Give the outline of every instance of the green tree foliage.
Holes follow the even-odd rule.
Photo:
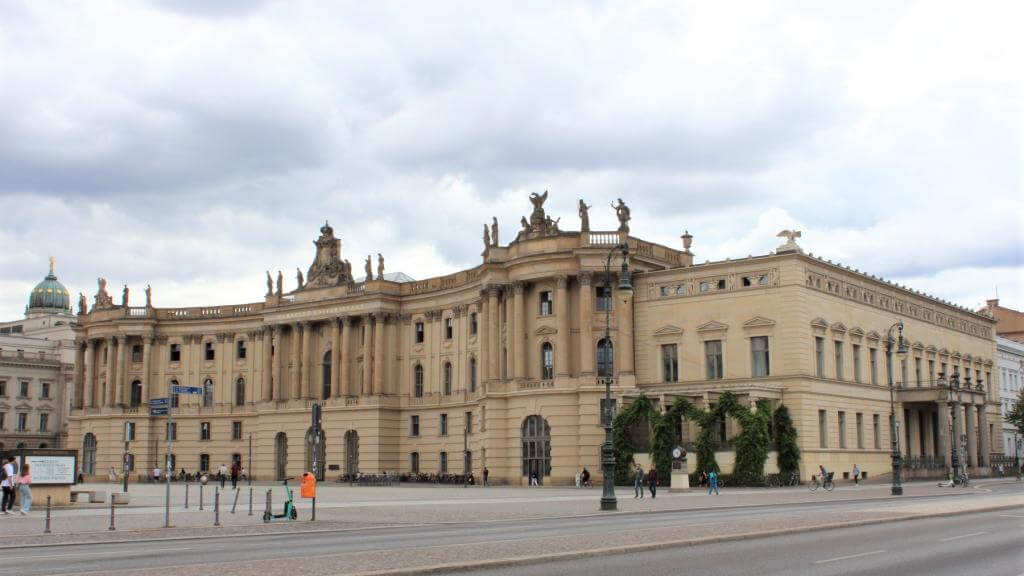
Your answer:
[[[1024,388],[1022,388],[1018,397],[1011,408],[1007,413],[1005,417],[1005,420],[1017,429],[1018,434],[1024,435]]]
[[[645,395],[641,395],[628,406],[624,407],[616,416],[613,422],[613,448],[616,460],[615,473],[616,484],[632,484],[633,453],[634,454],[631,438],[631,429],[640,421],[645,418],[651,428],[655,429],[660,422],[662,418],[649,399]]]
[[[735,482],[739,485],[760,485],[763,481],[764,466],[771,444],[771,408],[770,401],[766,399],[760,399],[755,404],[756,408],[753,410],[734,401],[729,408],[729,414],[739,422],[742,428],[742,432],[735,440],[736,461],[733,476]]]
[[[787,407],[781,403],[776,409],[773,415],[773,436],[774,446],[778,456],[778,465],[783,477],[788,477],[792,472],[799,471],[800,451],[797,442],[797,432],[794,426]]]

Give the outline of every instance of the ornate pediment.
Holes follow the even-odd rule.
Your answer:
[[[728,329],[728,325],[717,321],[710,321],[697,327],[697,332],[723,331]]]
[[[549,326],[542,326],[535,330],[535,335],[552,335],[557,334],[557,330]]]
[[[938,354],[941,356],[949,356],[949,350],[944,347],[938,350]]]
[[[830,327],[832,331],[841,333],[845,333],[847,330],[846,326],[841,322],[834,322]]]
[[[873,330],[870,330],[866,335],[867,338],[873,340],[880,340],[880,335],[877,331]]]
[[[920,341],[915,341],[912,346],[913,349],[918,351],[922,351],[924,350],[924,346],[922,342]]]
[[[848,334],[852,337],[861,337],[865,335],[864,331],[859,327],[855,326],[849,329]]]
[[[746,328],[774,327],[775,323],[773,320],[760,316],[756,316],[744,322],[742,326]]]
[[[679,327],[674,325],[665,325],[654,332],[654,336],[669,336],[682,334],[683,330]]]
[[[821,328],[826,329],[829,327],[829,323],[825,319],[818,317],[810,321],[812,326]]]

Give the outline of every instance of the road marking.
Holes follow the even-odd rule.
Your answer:
[[[1002,514],[999,516],[1003,517],[1020,518],[1024,518],[1024,515],[1003,514]],[[1024,575],[1020,575],[1023,576],[1024,576]]]
[[[851,555],[820,560],[814,562],[814,564],[821,564],[851,559],[884,553],[887,551],[885,550],[877,550],[873,551],[867,552]]]
[[[147,549],[137,551],[129,550],[123,550],[96,552],[86,552],[59,554],[28,556],[23,556],[5,557],[9,559],[46,559],[62,557],[109,555],[113,553],[136,552],[141,552],[150,553],[154,552],[175,551],[189,550],[189,547],[177,547],[175,548]]]
[[[983,532],[979,532],[961,535],[940,539],[939,542],[947,542],[955,540],[977,536],[983,535],[989,532],[981,531]]]

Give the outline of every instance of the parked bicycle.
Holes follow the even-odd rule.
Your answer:
[[[833,480],[834,472],[829,472],[823,482],[819,480],[818,476],[812,474],[808,487],[810,491],[814,492],[820,487],[824,488],[827,491],[831,491],[835,488]]]

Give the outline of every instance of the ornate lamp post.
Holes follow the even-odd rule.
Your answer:
[[[605,397],[603,415],[603,421],[605,432],[605,441],[602,448],[602,484],[601,511],[613,511],[617,509],[617,501],[614,489],[615,459],[613,448],[611,389],[614,382],[614,369],[611,361],[610,330],[610,301],[605,304],[605,330],[601,348],[604,362],[599,362],[599,366],[603,365],[608,371],[600,378],[605,387]],[[626,299],[633,293],[628,262],[629,249],[627,242],[611,247],[606,257],[603,290],[602,297],[611,299],[611,275],[610,271],[612,256],[617,251],[621,252],[622,261],[620,270],[618,288],[620,294]]]
[[[892,336],[893,329],[898,327],[897,355],[906,356],[907,350],[903,336],[903,324],[901,320],[889,327],[887,333],[886,350],[888,369],[888,378],[890,390],[891,424],[890,430],[891,438],[892,482],[891,495],[903,495],[903,489],[901,483],[901,456],[897,429],[898,427],[895,412],[893,372],[893,363],[892,359],[894,342]]]
[[[960,468],[960,440],[958,430],[958,415],[960,411],[960,404],[961,396],[959,378],[957,374],[953,374],[950,378],[948,388],[946,388],[946,396],[951,408],[952,416],[950,424],[950,443],[952,472],[953,476],[952,481],[953,485],[959,484],[961,479]],[[945,374],[939,373],[939,387],[946,387]]]

